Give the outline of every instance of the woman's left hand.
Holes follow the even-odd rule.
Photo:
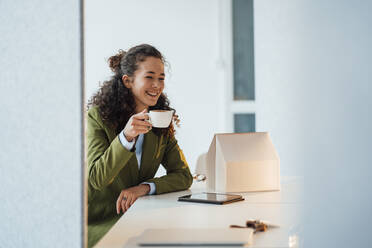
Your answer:
[[[140,185],[129,188],[122,190],[117,200],[116,205],[117,214],[118,214],[122,211],[124,213],[128,210],[131,205],[138,199],[138,197],[148,194],[150,190],[150,186],[147,184],[140,184]]]

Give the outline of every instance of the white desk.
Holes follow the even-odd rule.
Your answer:
[[[246,220],[251,219],[256,219],[265,220],[280,225],[280,228],[270,229],[264,233],[258,233],[254,234],[253,243],[250,247],[295,247],[302,246],[303,242],[303,227],[301,222],[302,216],[301,212],[303,200],[303,180],[300,178],[282,178],[281,187],[281,191],[275,192],[266,192],[244,193],[245,201],[224,205],[205,204],[184,202],[178,202],[177,197],[191,193],[204,192],[205,184],[196,182],[192,185],[191,190],[170,193],[161,195],[140,197],[134,204],[119,220],[103,238],[97,243],[96,247],[108,247],[112,248],[127,247],[138,247],[136,244],[136,237],[148,228],[228,228],[230,224],[244,225]]]

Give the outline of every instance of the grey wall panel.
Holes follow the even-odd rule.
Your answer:
[[[73,0],[55,1],[1,1],[0,2],[0,88],[0,138],[1,142],[0,155],[0,247],[80,247],[82,243],[82,118],[81,104],[82,100],[81,84],[80,1]]]

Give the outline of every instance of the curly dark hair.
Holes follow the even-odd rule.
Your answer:
[[[110,80],[103,82],[99,89],[90,99],[87,105],[87,110],[96,105],[103,120],[114,128],[117,135],[121,132],[132,115],[135,114],[136,105],[132,91],[123,85],[122,78],[123,75],[133,76],[138,67],[139,63],[143,61],[148,57],[160,58],[164,65],[166,63],[164,57],[155,47],[147,44],[142,44],[131,48],[126,52],[120,49],[117,55],[112,56],[108,59],[109,65],[114,74]],[[159,98],[155,106],[150,106],[148,110],[172,110],[176,111],[168,105],[170,104],[166,94],[162,93]],[[163,134],[168,135],[174,135],[175,131],[172,122],[168,128],[152,128],[153,132],[158,136]]]

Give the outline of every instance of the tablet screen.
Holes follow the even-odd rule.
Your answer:
[[[221,204],[224,203],[239,200],[243,200],[242,196],[240,195],[225,194],[213,193],[200,193],[196,194],[186,195],[179,198],[179,200],[184,201],[193,201],[200,202],[219,203]]]

